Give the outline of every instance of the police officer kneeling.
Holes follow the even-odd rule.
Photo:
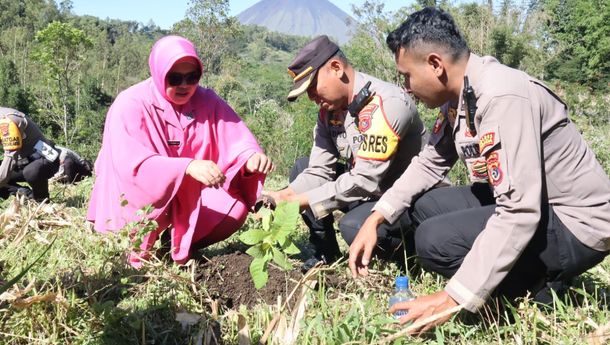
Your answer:
[[[339,227],[344,238],[350,244],[375,202],[398,178],[421,148],[424,128],[412,99],[399,87],[354,70],[337,45],[324,36],[319,36],[303,47],[288,68],[295,85],[288,95],[288,101],[293,101],[303,93],[320,106],[314,131],[314,144],[309,157],[298,160],[291,173],[289,187],[278,192],[264,191],[277,201],[297,200],[304,211],[303,218],[310,230],[310,242],[314,245],[315,255],[303,265],[303,270],[307,270],[319,261],[329,264],[340,256],[334,228],[333,211],[340,209],[347,212],[340,221]],[[402,246],[402,233],[410,229],[410,223],[407,217],[380,229],[378,255],[389,258]]]
[[[0,107],[0,134],[2,138],[2,144],[4,151],[4,158],[0,167],[0,186],[16,182],[26,182],[31,186],[34,200],[40,202],[49,197],[48,180],[59,170],[59,155],[52,142],[46,139],[36,124],[23,113],[13,109]]]
[[[400,304],[394,309],[406,309],[409,313],[401,319],[402,323],[415,320],[462,305],[466,309],[473,312],[481,308],[494,291],[510,298],[532,293],[534,298],[548,303],[549,289],[580,274],[602,261],[610,249],[610,181],[576,127],[568,118],[566,104],[541,82],[520,71],[504,66],[492,57],[481,57],[471,53],[450,15],[442,10],[429,7],[410,15],[406,22],[388,36],[387,43],[394,54],[398,71],[405,79],[405,87],[430,108],[440,107],[441,111],[428,144],[391,188],[381,197],[350,247],[350,267],[354,276],[367,273],[367,249],[375,245],[377,227],[385,221],[392,223],[411,207],[413,221],[420,224],[415,233],[416,248],[422,267],[450,278],[443,291]],[[458,159],[466,162],[472,181],[486,180],[485,184],[475,183],[471,186],[438,188],[416,199],[444,177]],[[448,321],[447,315],[435,324]]]

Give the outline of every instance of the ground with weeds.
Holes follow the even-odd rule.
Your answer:
[[[256,290],[248,269],[253,258],[242,251],[236,251],[231,253],[217,255],[206,259],[195,267],[195,282],[205,289],[212,299],[218,300],[221,305],[231,308],[242,305],[253,307],[258,303],[275,304],[279,298],[285,299],[298,283],[303,275],[297,270],[285,272],[271,265],[268,270],[269,278],[268,282],[262,289]]]
[[[394,277],[400,273],[397,265],[377,262],[370,277],[364,280],[351,280],[344,260],[333,267],[316,270],[307,278],[297,269],[306,255],[307,234],[301,225],[295,239],[305,253],[292,259],[296,269],[287,273],[271,267],[268,287],[258,291],[254,289],[248,270],[250,259],[235,235],[224,243],[201,250],[201,258],[180,267],[162,259],[149,262],[139,271],[126,265],[125,250],[128,244],[123,236],[96,234],[84,219],[87,197],[92,181],[87,180],[76,186],[52,185],[53,203],[42,205],[10,199],[3,202],[2,230],[0,234],[0,278],[5,281],[35,259],[55,239],[48,252],[19,283],[0,298],[0,344],[244,344],[258,342],[261,338],[278,343],[311,344],[366,344],[379,342],[402,328],[387,314],[387,303]],[[579,344],[588,340],[608,340],[610,263],[608,259],[575,281],[567,299],[556,301],[554,308],[542,308],[525,299],[515,306],[501,307],[492,303],[478,315],[462,313],[445,325],[421,338],[401,338],[396,344],[473,344],[506,343]],[[413,269],[411,277],[415,294],[426,294],[442,288],[445,280],[435,275]],[[249,219],[244,227],[252,226],[253,219]],[[284,181],[271,181],[279,186]]]

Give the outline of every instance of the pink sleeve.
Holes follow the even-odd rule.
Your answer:
[[[119,178],[123,183],[125,197],[129,202],[131,198],[138,205],[152,204],[156,209],[163,208],[169,203],[179,187],[185,175],[186,168],[192,160],[192,158],[168,157],[164,144],[160,139],[160,135],[155,131],[161,131],[159,124],[153,120],[146,107],[134,100],[129,100],[125,102],[116,102],[116,110],[111,109],[112,113],[108,129],[111,139],[109,143],[111,150],[112,162]]]
[[[217,144],[220,149],[219,161],[219,165],[227,177],[227,183],[225,183],[225,187],[230,195],[239,195],[249,208],[251,208],[262,191],[262,186],[266,176],[262,174],[257,174],[248,177],[244,177],[244,167],[248,159],[254,154],[258,152],[263,152],[253,135],[244,123],[228,104],[218,97],[219,101],[216,109],[218,116],[217,128],[218,140]]]

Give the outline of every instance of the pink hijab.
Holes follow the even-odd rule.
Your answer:
[[[96,181],[92,191],[87,217],[99,232],[118,231],[129,223],[143,220],[138,210],[152,204],[152,211],[144,217],[158,222],[158,228],[145,236],[142,240],[140,256],[132,252],[131,265],[140,266],[139,257],[146,257],[161,231],[172,225],[172,258],[179,263],[187,261],[194,232],[199,228],[213,229],[231,209],[238,198],[251,208],[262,189],[264,175],[244,176],[242,167],[255,152],[262,152],[254,137],[230,106],[210,89],[199,87],[188,103],[178,107],[171,103],[165,92],[165,77],[176,61],[189,56],[204,70],[193,44],[184,38],[177,36],[166,36],[155,43],[150,53],[149,64],[152,77],[121,92],[108,111],[101,150],[95,164]],[[193,159],[213,160],[219,166],[227,178],[222,190],[207,188],[199,182],[185,175],[186,168]],[[200,212],[209,215],[205,227],[197,224]]]

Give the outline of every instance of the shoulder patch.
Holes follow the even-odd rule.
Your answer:
[[[22,146],[22,138],[21,133],[16,123],[7,117],[3,117],[5,118],[0,119],[0,134],[2,142],[2,145],[5,151],[12,151],[19,150]]]
[[[389,123],[386,116],[383,106],[383,101],[377,94],[371,101],[359,114],[359,128],[363,136],[357,155],[359,158],[371,160],[386,161],[397,151],[400,138]]]
[[[365,106],[358,115],[359,123],[359,129],[361,133],[366,132],[371,126],[371,122],[373,114],[379,109],[379,104],[373,99],[370,103]]]
[[[503,180],[503,173],[499,157],[499,153],[494,151],[494,152],[490,153],[486,161],[487,163],[487,169],[488,173],[489,181],[494,187],[498,186]]]
[[[483,153],[484,152],[486,148],[493,146],[495,143],[495,133],[493,132],[489,132],[482,135],[479,140],[479,152]]]

